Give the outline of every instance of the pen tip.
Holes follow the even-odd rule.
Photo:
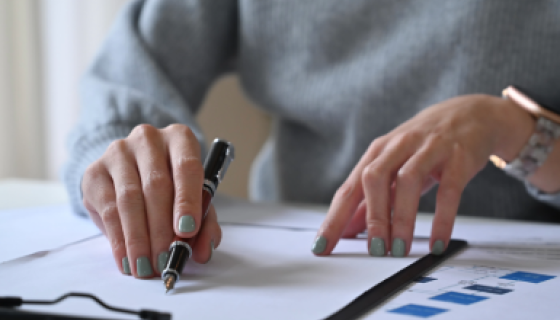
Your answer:
[[[174,277],[171,275],[167,275],[164,280],[164,284],[166,289],[166,294],[171,290],[174,288],[175,281],[175,277]]]

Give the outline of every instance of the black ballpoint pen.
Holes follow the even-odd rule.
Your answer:
[[[215,139],[211,147],[204,164],[204,182],[202,188],[202,203],[203,221],[207,214],[208,209],[214,196],[218,186],[224,177],[229,165],[234,158],[234,148],[232,144],[222,139]],[[192,254],[192,249],[188,243],[183,239],[176,237],[170,247],[169,252],[169,256],[162,274],[162,278],[167,292],[174,288],[176,282],[179,280],[182,269]]]

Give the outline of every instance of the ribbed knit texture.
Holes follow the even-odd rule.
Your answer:
[[[125,137],[136,124],[147,123],[160,127],[173,123],[185,123],[199,133],[193,118],[209,86],[221,75],[230,71],[237,72],[248,96],[274,117],[274,131],[253,167],[250,190],[253,200],[327,203],[371,142],[431,105],[459,95],[477,93],[499,95],[502,88],[510,84],[552,92],[560,91],[560,1],[480,0],[459,1],[437,0],[307,0],[238,0],[154,0],[130,2],[120,16],[85,79],[82,118],[69,143],[71,158],[64,174],[75,210],[84,213],[79,191],[80,178],[88,164],[98,158],[111,140]],[[459,210],[460,214],[539,220],[560,221],[560,212],[529,195],[524,185],[489,165],[466,187]],[[421,199],[420,210],[434,212],[435,192],[431,192]],[[549,197],[545,200],[560,203],[557,197]]]

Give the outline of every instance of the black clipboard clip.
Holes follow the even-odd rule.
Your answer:
[[[54,300],[25,300],[19,297],[0,297],[0,319],[11,320],[43,320],[47,319],[52,320],[108,320],[110,319],[104,319],[88,317],[82,317],[66,315],[60,315],[23,311],[15,309],[25,304],[28,305],[51,305],[59,303],[69,297],[90,298],[96,302],[105,309],[116,312],[137,315],[139,319],[150,320],[171,320],[171,314],[152,310],[140,310],[138,311],[110,306],[95,296],[87,293],[68,293]]]

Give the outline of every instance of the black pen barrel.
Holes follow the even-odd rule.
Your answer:
[[[186,263],[190,258],[192,254],[192,250],[190,246],[186,242],[180,241],[176,241],[171,244],[170,250],[170,254],[164,270],[162,273],[162,278],[170,274],[174,276],[176,281],[179,279],[179,276],[183,269]]]

